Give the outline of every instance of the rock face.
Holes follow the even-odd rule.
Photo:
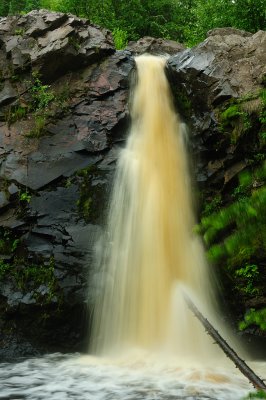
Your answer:
[[[70,15],[59,13],[50,13],[44,10],[30,12],[27,16],[2,18],[0,22],[0,27],[1,43],[6,56],[3,60],[2,72],[5,77],[10,76],[10,73],[17,73],[30,67],[40,72],[44,81],[52,81],[66,72],[70,70],[74,70],[93,63],[109,54],[114,52],[112,39],[109,32],[105,30],[100,30],[96,27],[88,24],[86,20],[80,19]],[[6,57],[10,60],[12,65],[11,72],[8,67],[8,63]]]
[[[147,53],[158,55],[162,55],[166,54],[169,55],[173,55],[185,49],[185,47],[181,44],[172,40],[165,40],[156,38],[148,37],[144,37],[136,42],[129,42],[127,49],[133,54],[136,55]]]
[[[192,49],[184,49],[181,45],[159,39],[146,38],[124,51],[115,51],[110,33],[74,16],[40,10],[21,16],[0,19],[0,231],[0,331],[1,355],[14,356],[52,350],[62,351],[85,350],[89,322],[87,308],[92,312],[93,303],[92,254],[104,220],[106,205],[118,153],[125,140],[129,121],[127,103],[130,76],[134,66],[133,55],[148,51],[173,54],[168,63],[168,70],[178,110],[191,127],[193,148],[196,159],[197,179],[207,198],[224,189],[247,164],[243,151],[248,155],[246,138],[231,144],[230,138],[219,131],[219,112],[228,100],[259,90],[265,77],[265,32],[253,35],[230,29],[214,30],[204,42]]]
[[[178,107],[191,127],[195,151],[201,161],[198,165],[198,182],[208,182],[207,188],[217,184],[220,190],[242,169],[247,165],[244,158],[249,156],[247,146],[251,149],[250,141],[254,142],[253,151],[258,151],[258,138],[250,132],[245,131],[239,132],[239,137],[230,137],[231,133],[221,132],[221,112],[230,104],[229,100],[246,98],[250,116],[260,107],[260,101],[256,99],[256,95],[263,87],[265,83],[266,67],[266,55],[264,50],[266,46],[266,32],[260,31],[253,35],[245,32],[230,28],[218,28],[209,32],[209,37],[202,43],[191,49],[187,49],[170,58],[168,62],[169,74]]]
[[[0,116],[1,189],[0,194],[1,255],[0,268],[1,287],[0,292],[0,338],[3,355],[27,354],[39,350],[64,350],[85,348],[84,337],[89,324],[86,318],[88,298],[88,271],[91,264],[94,240],[99,235],[102,216],[106,206],[106,195],[120,144],[124,139],[128,118],[127,106],[128,78],[133,62],[129,52],[115,52],[110,33],[71,15],[41,11],[32,12],[24,16],[4,18],[0,20],[1,67]]]

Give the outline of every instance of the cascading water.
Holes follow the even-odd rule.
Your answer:
[[[91,351],[106,357],[55,354],[43,357],[0,364],[0,399],[57,400],[68,399],[115,400],[144,400],[195,399],[240,400],[251,390],[250,385],[230,363],[226,364],[221,352],[209,368],[206,362],[215,347],[190,312],[183,299],[183,290],[188,291],[193,300],[200,303],[200,308],[212,320],[210,286],[200,243],[193,233],[194,221],[191,202],[191,189],[184,143],[184,130],[174,110],[168,83],[164,73],[165,59],[149,56],[137,57],[138,80],[132,103],[132,126],[127,145],[119,159],[104,242],[105,250],[102,257],[102,277],[98,282],[100,294],[95,310]],[[265,376],[265,363],[255,365]]]
[[[177,354],[196,358],[210,354],[209,342],[200,325],[191,314],[184,302],[182,292],[185,288],[203,304],[206,313],[210,302],[206,266],[201,245],[198,239],[193,233],[194,220],[191,197],[191,188],[186,151],[184,143],[184,126],[175,112],[169,85],[165,72],[166,59],[149,55],[136,57],[137,73],[137,82],[134,92],[131,107],[132,125],[126,147],[121,151],[110,206],[102,267],[101,282],[97,282],[103,289],[95,307],[91,350],[97,354],[103,354],[125,350],[135,347],[156,350],[174,350]]]

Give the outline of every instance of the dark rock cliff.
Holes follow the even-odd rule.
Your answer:
[[[168,72],[178,110],[190,126],[192,147],[196,161],[196,177],[204,199],[208,201],[218,192],[223,193],[243,168],[259,145],[256,135],[251,131],[232,140],[220,131],[220,113],[228,100],[257,92],[265,82],[265,54],[266,32],[259,32],[254,35],[230,29],[214,30],[204,42],[192,49],[184,49],[178,44],[148,38],[130,46],[126,51],[115,51],[110,33],[74,16],[40,10],[21,16],[0,19],[0,231],[0,342],[3,355],[13,356],[51,350],[69,351],[85,349],[89,323],[87,309],[91,310],[93,302],[93,281],[92,260],[93,246],[101,230],[118,152],[126,137],[129,120],[127,105],[130,75],[134,67],[133,55],[145,51],[169,53]]]

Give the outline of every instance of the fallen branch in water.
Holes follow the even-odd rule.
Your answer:
[[[250,382],[254,387],[255,389],[260,390],[258,389],[266,391],[266,385],[254,372],[237,354],[228,344],[222,337],[219,333],[211,324],[200,312],[195,305],[187,295],[185,295],[185,300],[189,308],[199,320],[205,328],[207,332],[215,341],[220,347],[226,355],[226,356],[230,358],[236,366],[242,373],[242,374],[248,378]]]

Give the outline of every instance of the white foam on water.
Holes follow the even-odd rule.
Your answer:
[[[59,400],[70,399],[85,400],[174,400],[179,399],[190,400],[194,399],[231,400],[240,400],[252,390],[252,386],[248,382],[228,360],[226,365],[220,366],[217,359],[217,366],[210,368],[204,368],[196,363],[192,366],[186,365],[183,360],[178,361],[175,357],[168,357],[149,354],[136,349],[122,358],[106,358],[86,356],[54,354],[40,358],[34,358],[15,363],[6,363],[0,364],[0,399]],[[252,363],[253,368],[266,377],[266,363]]]

